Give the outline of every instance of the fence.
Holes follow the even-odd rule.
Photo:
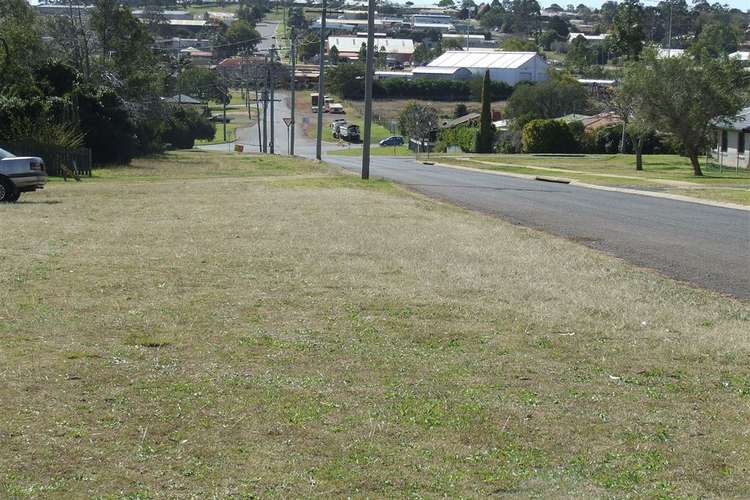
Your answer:
[[[41,144],[30,141],[21,141],[23,142],[3,143],[1,147],[17,156],[33,156],[43,158],[48,175],[53,176],[62,176],[63,173],[62,164],[72,171],[76,165],[79,175],[84,176],[92,176],[92,169],[91,150],[87,148],[72,149],[68,149],[57,146]]]

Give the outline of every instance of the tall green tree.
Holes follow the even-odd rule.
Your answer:
[[[596,60],[596,56],[595,52],[591,47],[588,41],[583,36],[578,36],[571,41],[566,55],[565,62],[573,71],[582,72]]]
[[[236,20],[228,27],[225,34],[226,46],[224,49],[225,55],[234,55],[246,51],[253,51],[262,38],[258,31],[248,22],[241,20]]]
[[[488,153],[492,152],[494,140],[494,128],[492,124],[491,105],[491,100],[490,85],[491,83],[489,70],[486,70],[484,77],[481,98],[481,109],[479,129],[476,144],[476,153]]]
[[[625,56],[629,59],[637,59],[643,48],[645,37],[643,26],[643,7],[638,0],[625,0],[619,5],[613,21],[612,36],[612,40],[613,46],[618,53]]]
[[[399,116],[399,127],[402,134],[410,138],[423,142],[428,140],[430,135],[438,129],[439,121],[437,112],[433,107],[413,102],[409,102],[404,108]]]
[[[737,50],[739,41],[741,40],[741,31],[733,26],[725,24],[711,24],[704,27],[694,42],[690,47],[690,52],[697,57],[706,56],[714,58],[729,54]]]
[[[625,72],[624,87],[637,98],[638,107],[636,112],[657,130],[671,133],[681,141],[692,164],[694,175],[699,176],[703,175],[698,159],[711,140],[713,121],[722,117],[732,117],[743,107],[748,94],[748,78],[738,61],[704,59],[699,61],[687,56],[659,59],[652,52],[642,62],[629,65]]]
[[[557,118],[570,113],[585,113],[590,107],[589,98],[585,88],[573,78],[567,77],[557,77],[535,85],[517,85],[509,99],[506,109],[506,114],[510,117],[525,122],[532,119],[545,118]]]

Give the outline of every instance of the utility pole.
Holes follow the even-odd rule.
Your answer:
[[[261,130],[260,117],[261,117],[259,100],[257,84],[257,79],[255,85],[255,94],[256,112],[257,122],[258,136],[258,140],[259,152],[263,153],[263,143],[261,134]]]
[[[275,45],[273,45],[269,51],[269,65],[267,71],[268,71],[270,98],[270,154],[275,154],[275,125],[274,102],[274,95],[275,85],[273,68],[275,61]]]
[[[670,0],[669,3],[670,7],[670,11],[668,29],[668,57],[671,57],[671,50],[672,28],[672,21],[673,5],[672,0]]]
[[[226,143],[227,141],[227,120],[226,116],[227,104],[226,99],[225,97],[223,104],[223,142]]]
[[[267,70],[264,89],[262,93],[263,105],[263,138],[262,142],[263,148],[262,148],[264,153],[267,153],[268,126],[267,122],[268,100],[268,67],[267,65],[269,57],[265,56],[266,70]]]
[[[369,0],[368,5],[368,25],[367,46],[366,63],[365,90],[364,129],[364,133],[362,155],[362,168],[361,175],[362,179],[369,179],[370,154],[371,136],[372,108],[372,93],[374,70],[374,28],[375,0]]]
[[[290,81],[291,91],[291,123],[289,128],[290,132],[289,154],[294,157],[295,112],[296,101],[295,94],[296,58],[296,41],[294,29],[292,25],[290,39],[291,37],[291,77]]]
[[[317,117],[316,155],[317,160],[322,160],[322,139],[323,117],[323,108],[325,104],[324,68],[325,56],[325,46],[326,16],[327,0],[322,0],[321,24],[320,31],[320,42],[319,55],[320,59],[319,66],[318,104]],[[368,33],[368,40],[371,35]]]

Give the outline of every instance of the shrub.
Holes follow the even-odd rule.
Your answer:
[[[565,122],[557,120],[536,119],[531,121],[524,126],[522,132],[522,147],[524,152],[531,153],[572,153],[578,151],[578,145],[570,128]]]
[[[439,142],[436,148],[439,151],[446,151],[449,146],[456,146],[460,147],[462,152],[475,152],[475,142],[478,131],[478,127],[461,126],[450,129],[443,129],[440,133],[439,138]]]
[[[163,140],[168,143],[174,148],[179,149],[192,149],[196,139],[212,139],[215,134],[215,126],[197,111],[195,110],[178,107],[172,111],[171,116],[167,119],[163,136]]]

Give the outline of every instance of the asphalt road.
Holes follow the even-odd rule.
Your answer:
[[[682,281],[746,299],[750,298],[750,212],[641,195],[598,190],[571,185],[558,184],[422,164],[409,157],[371,157],[371,176],[393,180],[429,196],[499,217],[510,222],[564,237]],[[281,118],[290,115],[284,99],[276,109],[277,153],[286,154],[286,128]],[[339,146],[324,145],[324,160],[359,173],[360,158],[327,155]],[[315,158],[315,143],[301,133],[302,126],[297,126],[296,155]]]
[[[257,45],[256,49],[260,51],[269,49],[275,41],[274,39],[279,22],[275,21],[263,21],[265,22],[258,23],[255,28],[263,38],[261,42]]]

